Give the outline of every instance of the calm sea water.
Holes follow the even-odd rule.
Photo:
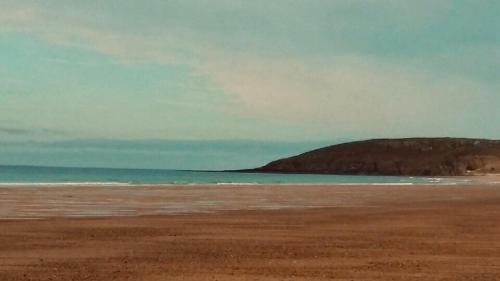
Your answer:
[[[0,184],[40,184],[44,183],[65,184],[306,184],[310,183],[315,184],[325,183],[334,184],[441,184],[472,183],[469,179],[449,178],[417,177],[362,176],[322,175],[288,174],[235,173],[225,172],[187,171],[172,170],[136,169],[91,168],[35,167],[31,166],[0,166]]]

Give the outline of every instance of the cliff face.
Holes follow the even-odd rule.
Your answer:
[[[341,144],[327,147],[304,153],[296,156],[275,161],[264,166],[250,171],[261,172],[296,173],[339,174],[366,175],[398,175],[421,176],[451,176],[492,173],[500,173],[500,140],[441,138],[415,138],[411,139],[379,139]]]

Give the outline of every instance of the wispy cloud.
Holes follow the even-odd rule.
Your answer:
[[[31,133],[31,131],[29,130],[13,128],[10,128],[0,127],[0,134],[17,135],[26,135]]]
[[[236,95],[249,112],[262,116],[273,118],[290,120],[296,123],[304,122],[313,126],[326,127],[333,131],[342,132],[364,131],[371,135],[376,134],[385,135],[412,130],[435,135],[459,135],[476,125],[486,115],[493,118],[497,116],[498,100],[495,96],[495,88],[471,79],[452,77],[434,77],[434,73],[428,73],[424,70],[361,57],[346,57],[335,60],[318,62],[301,62],[286,60],[261,60],[253,58],[246,60],[242,58],[228,62],[221,59],[219,64],[210,65],[206,70],[227,92]],[[449,126],[434,126],[430,124],[445,124]],[[476,111],[480,107],[484,111]]]
[[[376,134],[484,134],[491,136],[499,136],[491,122],[475,126],[487,118],[500,119],[497,109],[500,99],[496,94],[500,88],[495,78],[496,67],[500,62],[495,10],[500,8],[494,1],[483,1],[479,11],[473,11],[467,1],[380,1],[149,1],[139,5],[133,1],[104,1],[99,4],[83,1],[66,2],[52,1],[6,1],[0,12],[0,30],[33,33],[57,45],[91,49],[111,56],[125,64],[148,63],[187,65],[194,74],[206,77],[236,101],[243,114],[261,119],[278,119],[305,124],[320,130],[371,135]]]
[[[0,136],[4,135],[5,136],[18,136],[23,137],[30,136],[34,136],[41,137],[39,136],[48,137],[63,136],[67,135],[67,132],[61,130],[47,129],[42,128],[34,129],[15,128],[9,127],[0,127]]]

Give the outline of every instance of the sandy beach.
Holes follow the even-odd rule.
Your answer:
[[[327,186],[323,185],[191,186],[0,186],[0,280],[49,280],[53,281],[82,280],[386,280],[500,280],[500,184],[455,186]]]

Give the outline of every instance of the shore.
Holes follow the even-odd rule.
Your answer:
[[[25,186],[0,187],[0,280],[49,280],[53,281],[80,280],[139,280],[143,281],[170,280],[474,280],[500,280],[500,184],[454,186],[337,186],[314,185],[202,186]]]

